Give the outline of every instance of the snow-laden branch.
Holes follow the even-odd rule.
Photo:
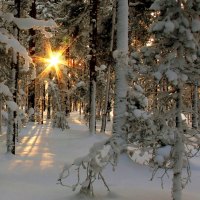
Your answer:
[[[46,31],[45,28],[56,28],[58,27],[54,20],[53,19],[45,20],[39,20],[29,17],[31,18],[14,18],[13,21],[17,26],[19,29],[24,30],[28,30],[33,28],[33,29],[41,31],[42,35],[43,33],[45,37],[48,38],[52,37],[52,35],[51,33]]]
[[[12,48],[14,52],[20,53],[19,54],[19,56],[23,57],[25,61],[24,65],[24,69],[26,72],[29,68],[29,63],[33,61],[32,60],[29,56],[27,51],[25,47],[21,45],[17,39],[16,39],[11,35],[7,35],[1,32],[0,33],[0,42],[6,45],[6,51],[7,53],[9,49]]]
[[[48,38],[52,37],[52,35],[51,33],[46,31],[45,28],[51,28],[49,29],[56,28],[57,28],[57,24],[52,19],[48,20],[38,20],[30,17],[28,18],[17,18],[11,13],[4,13],[0,12],[0,17],[6,25],[10,23],[14,23],[19,29],[24,30],[28,30],[34,28],[32,29],[38,30]],[[6,29],[2,28],[0,30],[0,42],[6,45],[6,51],[8,52],[9,49],[12,48],[14,52],[19,53],[19,57],[20,56],[24,58],[24,69],[26,72],[29,68],[29,63],[32,62],[32,59],[30,58],[26,49],[23,45],[21,45],[19,41],[11,34],[6,30]]]
[[[2,13],[1,11],[0,16],[4,22],[10,23],[12,22],[17,25],[18,28],[22,30],[27,30],[32,29],[32,28],[37,30],[38,29],[40,30],[42,28],[56,28],[58,27],[56,23],[53,19],[45,20],[38,20],[31,17],[25,18],[21,18],[13,17],[15,16],[11,13]]]
[[[56,28],[57,26],[57,25],[53,19],[45,20],[39,20],[29,17],[31,18],[14,18],[13,21],[18,27],[20,29],[27,30],[32,28],[37,29],[38,27],[41,28],[41,27],[46,28]]]
[[[5,86],[5,82],[6,81],[0,83],[0,94],[3,94],[5,96],[12,97],[12,92],[11,94],[10,90],[6,84]]]
[[[120,141],[116,137],[112,137],[96,143],[90,148],[90,149],[88,154],[86,156],[75,159],[73,163],[71,164],[66,164],[63,169],[58,179],[58,183],[64,186],[71,187],[73,191],[77,189],[78,186],[82,187],[81,188],[80,193],[90,196],[94,196],[93,189],[93,183],[97,180],[102,180],[103,184],[104,184],[108,191],[110,191],[110,190],[106,182],[102,173],[102,172],[106,167],[106,166],[110,164],[113,168],[114,171],[117,164],[119,155],[121,154],[126,147],[127,146],[123,146],[119,145]],[[74,168],[77,172],[77,180],[76,184],[72,185],[67,185],[63,183],[64,179],[68,178]],[[86,179],[80,179],[80,174],[79,176],[80,171],[85,174]]]

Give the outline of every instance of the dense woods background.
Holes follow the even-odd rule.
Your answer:
[[[199,151],[199,60],[200,53],[199,42],[200,20],[200,0],[145,0],[141,1],[129,0],[55,0],[48,1],[36,0],[29,1],[23,0],[8,1],[2,0],[0,3],[0,53],[0,134],[2,134],[2,126],[7,126],[7,152],[14,154],[20,131],[28,122],[33,121],[42,124],[46,119],[51,120],[54,127],[64,130],[70,128],[67,119],[71,111],[77,111],[83,116],[91,134],[96,134],[96,122],[101,120],[101,127],[100,132],[105,132],[107,120],[113,122],[112,136],[104,142],[92,147],[92,152],[88,154],[87,159],[83,158],[78,165],[79,170],[83,162],[86,167],[86,179],[80,191],[93,196],[93,187],[94,177],[100,176],[105,185],[109,189],[102,175],[102,171],[109,163],[115,166],[121,153],[127,152],[131,158],[137,148],[142,152],[148,152],[152,157],[147,163],[154,168],[154,173],[161,168],[165,169],[164,176],[168,170],[173,170],[172,200],[181,200],[181,191],[190,179],[190,168],[189,159]],[[102,157],[100,151],[108,147],[106,156]],[[65,168],[59,180],[62,185],[63,173],[70,168]],[[187,169],[186,175],[182,173],[183,169]],[[53,55],[58,60],[52,60]]]

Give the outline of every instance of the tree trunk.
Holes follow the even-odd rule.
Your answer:
[[[96,82],[97,81],[93,80],[90,85],[90,108],[89,123],[89,129],[90,133],[95,133],[96,131]]]
[[[33,56],[35,53],[35,39],[36,31],[34,29],[30,29],[29,32],[29,34],[31,37],[29,41],[29,51],[31,56]],[[36,19],[36,0],[32,0],[31,9],[30,8],[30,13],[29,13],[31,17]]]
[[[106,87],[106,93],[105,102],[102,118],[101,131],[99,132],[105,132],[106,128],[106,124],[108,111],[108,103],[109,99],[110,85],[110,66],[108,66],[107,82]]]
[[[41,118],[42,116],[41,124],[44,124],[44,118],[45,104],[46,104],[45,99],[46,94],[45,91],[45,85],[43,82],[42,87],[42,106],[41,110],[42,108],[41,115],[42,115]]]
[[[31,82],[28,88],[29,92],[28,105],[28,109],[33,108],[35,111],[35,83],[36,85],[35,80],[35,76],[34,78]],[[35,39],[36,31],[34,29],[30,29],[29,32],[30,37],[29,44],[29,50],[30,56],[33,56],[35,53]],[[33,18],[36,18],[36,0],[32,0],[32,2],[29,15]],[[35,116],[34,116],[35,114],[31,116],[30,121],[35,121]],[[35,70],[37,69],[34,69],[34,65],[33,68],[33,70]]]
[[[51,102],[52,96],[50,92],[50,84],[49,84],[52,79],[52,75],[53,74],[49,73],[49,78],[48,89],[48,93],[47,108],[47,119],[51,119],[51,109],[52,107],[51,108],[52,103]]]
[[[97,10],[98,0],[90,0],[90,23],[91,27],[90,40],[90,53],[91,57],[90,62],[90,89],[89,106],[90,110],[89,117],[89,127],[90,133],[95,133],[96,129],[96,70],[95,72],[96,62],[97,40]]]
[[[106,91],[105,104],[103,113],[102,118],[101,132],[105,132],[106,128],[106,124],[108,112],[108,103],[109,99],[110,85],[110,66],[108,66],[107,82],[106,87]],[[114,40],[115,27],[116,21],[116,1],[114,0],[113,5],[112,22],[112,28],[111,37],[110,52],[112,55]]]
[[[181,200],[182,198],[182,172],[183,164],[184,146],[183,135],[182,120],[181,116],[182,102],[182,89],[178,88],[177,91],[177,96],[176,107],[177,111],[176,118],[176,129],[177,127],[175,134],[175,141],[173,153],[174,166],[173,167],[173,177],[172,196],[173,200]]]
[[[7,152],[10,153],[15,154],[15,135],[16,137],[15,132],[15,127],[14,123],[15,121],[14,114],[13,110],[11,110],[8,106],[8,116],[7,133]],[[14,66],[12,62],[11,65],[12,65],[11,67],[11,71],[9,79],[9,84],[8,82],[9,88],[11,88],[11,93],[14,94],[15,87],[15,83],[16,71]],[[13,101],[13,97],[9,97],[9,100],[12,101]]]
[[[13,154],[15,154],[15,149],[16,139],[18,136],[17,114],[17,110],[13,112],[9,107],[8,112],[8,117],[7,136],[7,152],[9,152]],[[13,50],[13,57],[11,67],[11,82],[10,84],[12,89],[13,99],[9,99],[12,100],[16,103],[17,103],[17,99],[18,81],[19,63],[19,55],[15,52]],[[19,18],[20,16],[20,0],[15,0],[14,3],[15,7],[14,12],[14,16]],[[18,40],[19,38],[19,31],[17,27],[15,25],[13,29],[14,34],[13,34]]]
[[[13,145],[13,139],[15,139],[14,134],[13,128],[14,120],[13,121],[14,117],[13,112],[9,107],[8,110],[8,117],[7,132],[7,152],[10,153],[15,154],[15,142]]]
[[[198,128],[198,81],[195,81],[194,85],[194,89],[192,101],[193,107],[192,122],[192,127],[196,129]]]
[[[15,88],[13,95],[13,99],[16,104],[18,104],[18,100],[17,99],[19,87],[18,85],[19,73],[19,54],[14,52],[13,55],[13,63],[15,70]],[[14,136],[13,141],[15,138],[18,142],[18,124],[17,115],[17,111],[14,111]],[[15,15],[13,16],[20,18],[21,6],[21,1],[19,0],[15,0]],[[14,27],[14,35],[19,41],[19,29],[16,27]],[[15,141],[12,142],[15,144]],[[15,154],[15,153],[16,152],[12,153]]]
[[[0,135],[2,135],[2,94],[0,94]]]
[[[102,108],[101,101],[97,101],[96,104],[96,119],[99,120],[101,119],[101,108],[102,110],[101,106]]]
[[[114,106],[113,127],[113,136],[123,138],[125,137],[122,128],[125,123],[126,102],[126,98],[128,86],[127,78],[128,60],[128,0],[117,0],[117,51],[115,57],[116,57],[115,74],[115,97]]]
[[[47,119],[51,119],[51,96],[49,91],[48,92],[47,106]],[[48,85],[48,87],[49,87],[49,86]]]

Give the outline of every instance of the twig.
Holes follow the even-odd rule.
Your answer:
[[[169,179],[169,176],[167,172],[169,169],[165,168],[165,170],[161,177],[159,177],[161,180],[161,184],[162,190],[164,188],[163,183],[163,178],[166,174]]]
[[[99,175],[101,178],[108,191],[110,192],[110,190],[102,174],[101,173],[100,171],[99,174]]]
[[[154,179],[155,175],[157,172],[159,168],[160,167],[156,167],[153,171],[152,174],[152,178],[151,176],[150,181],[152,181]]]

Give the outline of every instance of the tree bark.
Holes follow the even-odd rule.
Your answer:
[[[0,135],[2,135],[2,94],[0,94]]]
[[[128,61],[128,0],[117,0],[117,51],[115,57],[116,55],[115,76],[115,93],[114,106],[113,127],[113,136],[123,138],[125,137],[123,129],[123,125],[125,124],[126,100],[127,91],[128,87],[127,77]]]
[[[101,132],[105,132],[106,128],[106,124],[108,112],[109,93],[110,91],[110,64],[108,67],[107,77],[106,92],[105,102],[103,116],[102,114],[102,119]],[[114,37],[115,30],[116,18],[116,0],[114,0],[113,5],[112,22],[112,28],[111,37],[110,50],[111,56],[113,51]]]
[[[28,102],[28,109],[33,108],[35,111],[35,97],[36,99],[35,94],[35,80],[34,78],[31,82],[29,88],[28,86],[29,93],[30,97],[29,95]],[[36,44],[35,43],[35,39],[36,31],[34,29],[30,29],[29,32],[30,37],[29,44],[29,50],[30,56],[33,56],[35,53],[35,48]],[[31,17],[36,19],[36,0],[32,0],[32,2],[29,15],[31,16]],[[31,115],[30,121],[35,121],[35,115],[34,117],[35,113],[32,117]],[[34,68],[33,70],[35,70]]]
[[[198,128],[198,81],[196,80],[194,84],[194,89],[192,101],[193,107],[192,122],[192,127],[196,129]]]
[[[96,131],[96,70],[95,70],[97,58],[96,59],[97,43],[97,12],[98,0],[90,0],[90,23],[91,27],[90,40],[90,55],[91,57],[89,65],[90,65],[90,87],[89,106],[90,110],[89,115],[89,129],[90,133],[95,133]]]
[[[108,111],[108,103],[109,99],[110,83],[110,66],[108,66],[107,79],[106,90],[105,103],[103,112],[102,119],[101,132],[105,132],[106,128],[106,124]]]
[[[49,91],[48,92],[47,106],[47,119],[51,119],[51,96]],[[48,85],[48,87],[49,87],[49,86]]]
[[[182,198],[182,172],[183,164],[184,146],[183,135],[182,120],[181,116],[182,102],[182,90],[181,88],[177,88],[177,96],[176,107],[177,111],[176,118],[176,127],[177,129],[175,133],[175,141],[173,153],[174,166],[173,167],[173,177],[172,196],[173,200],[181,200]]]
[[[13,112],[9,107],[8,112],[8,117],[7,136],[7,152],[9,152],[13,154],[15,154],[16,137],[17,139],[18,137],[18,130],[17,115],[17,111],[15,111]],[[11,67],[11,85],[13,97],[13,98],[9,100],[13,100],[16,104],[17,102],[17,98],[18,82],[19,64],[19,54],[13,51],[13,57]],[[14,3],[15,8],[14,11],[14,16],[19,18],[20,16],[20,0],[15,0]],[[13,28],[13,34],[18,40],[19,38],[19,31],[17,27],[15,25]]]

